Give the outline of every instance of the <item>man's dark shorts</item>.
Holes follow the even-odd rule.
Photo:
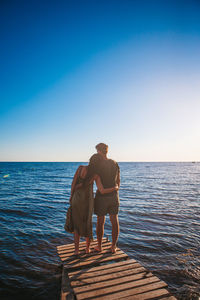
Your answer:
[[[116,194],[112,196],[98,195],[97,194],[94,200],[94,213],[98,216],[104,216],[108,214],[110,215],[114,215],[118,214],[119,210],[119,196],[120,195]]]

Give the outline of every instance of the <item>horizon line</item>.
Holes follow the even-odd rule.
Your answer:
[[[69,163],[88,163],[88,161],[0,161],[0,163],[12,163],[10,162],[17,163],[21,163],[26,162],[35,163],[33,162],[38,163]],[[171,161],[116,161],[120,163],[126,162],[125,163],[156,163],[158,162],[163,163],[167,162],[166,163],[172,162],[181,163],[199,163],[200,161],[193,160],[181,161],[173,160]]]

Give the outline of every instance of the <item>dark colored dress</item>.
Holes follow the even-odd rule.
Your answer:
[[[91,239],[93,238],[92,229],[92,219],[94,202],[93,191],[93,184],[90,184],[89,186],[82,188],[75,189],[75,190],[73,194],[71,203],[72,213],[72,220],[74,231],[77,231],[80,236],[83,237],[88,237]],[[77,179],[76,185],[82,183],[84,179],[80,177],[80,174]]]

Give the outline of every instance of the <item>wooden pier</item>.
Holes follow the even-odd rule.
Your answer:
[[[63,263],[61,293],[61,300],[70,299],[102,299],[106,300],[113,299],[130,299],[137,300],[152,299],[173,300],[177,299],[167,290],[167,284],[154,275],[133,259],[129,259],[128,255],[118,248],[115,254],[110,253],[111,242],[104,238],[103,241],[103,251],[100,253],[93,251],[89,254],[85,254],[85,242],[80,242],[80,256],[73,256],[74,248],[74,244],[63,245],[57,247],[57,251],[60,258]],[[97,241],[93,241],[91,244],[91,250],[97,245]]]

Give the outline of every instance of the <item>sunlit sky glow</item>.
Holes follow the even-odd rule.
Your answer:
[[[118,161],[200,161],[200,5],[200,1],[153,1],[149,0],[145,1],[108,1],[18,1],[1,1],[0,8],[1,45],[0,50],[0,85],[0,161],[86,161],[95,151],[95,146],[99,141],[109,144],[109,155]]]

